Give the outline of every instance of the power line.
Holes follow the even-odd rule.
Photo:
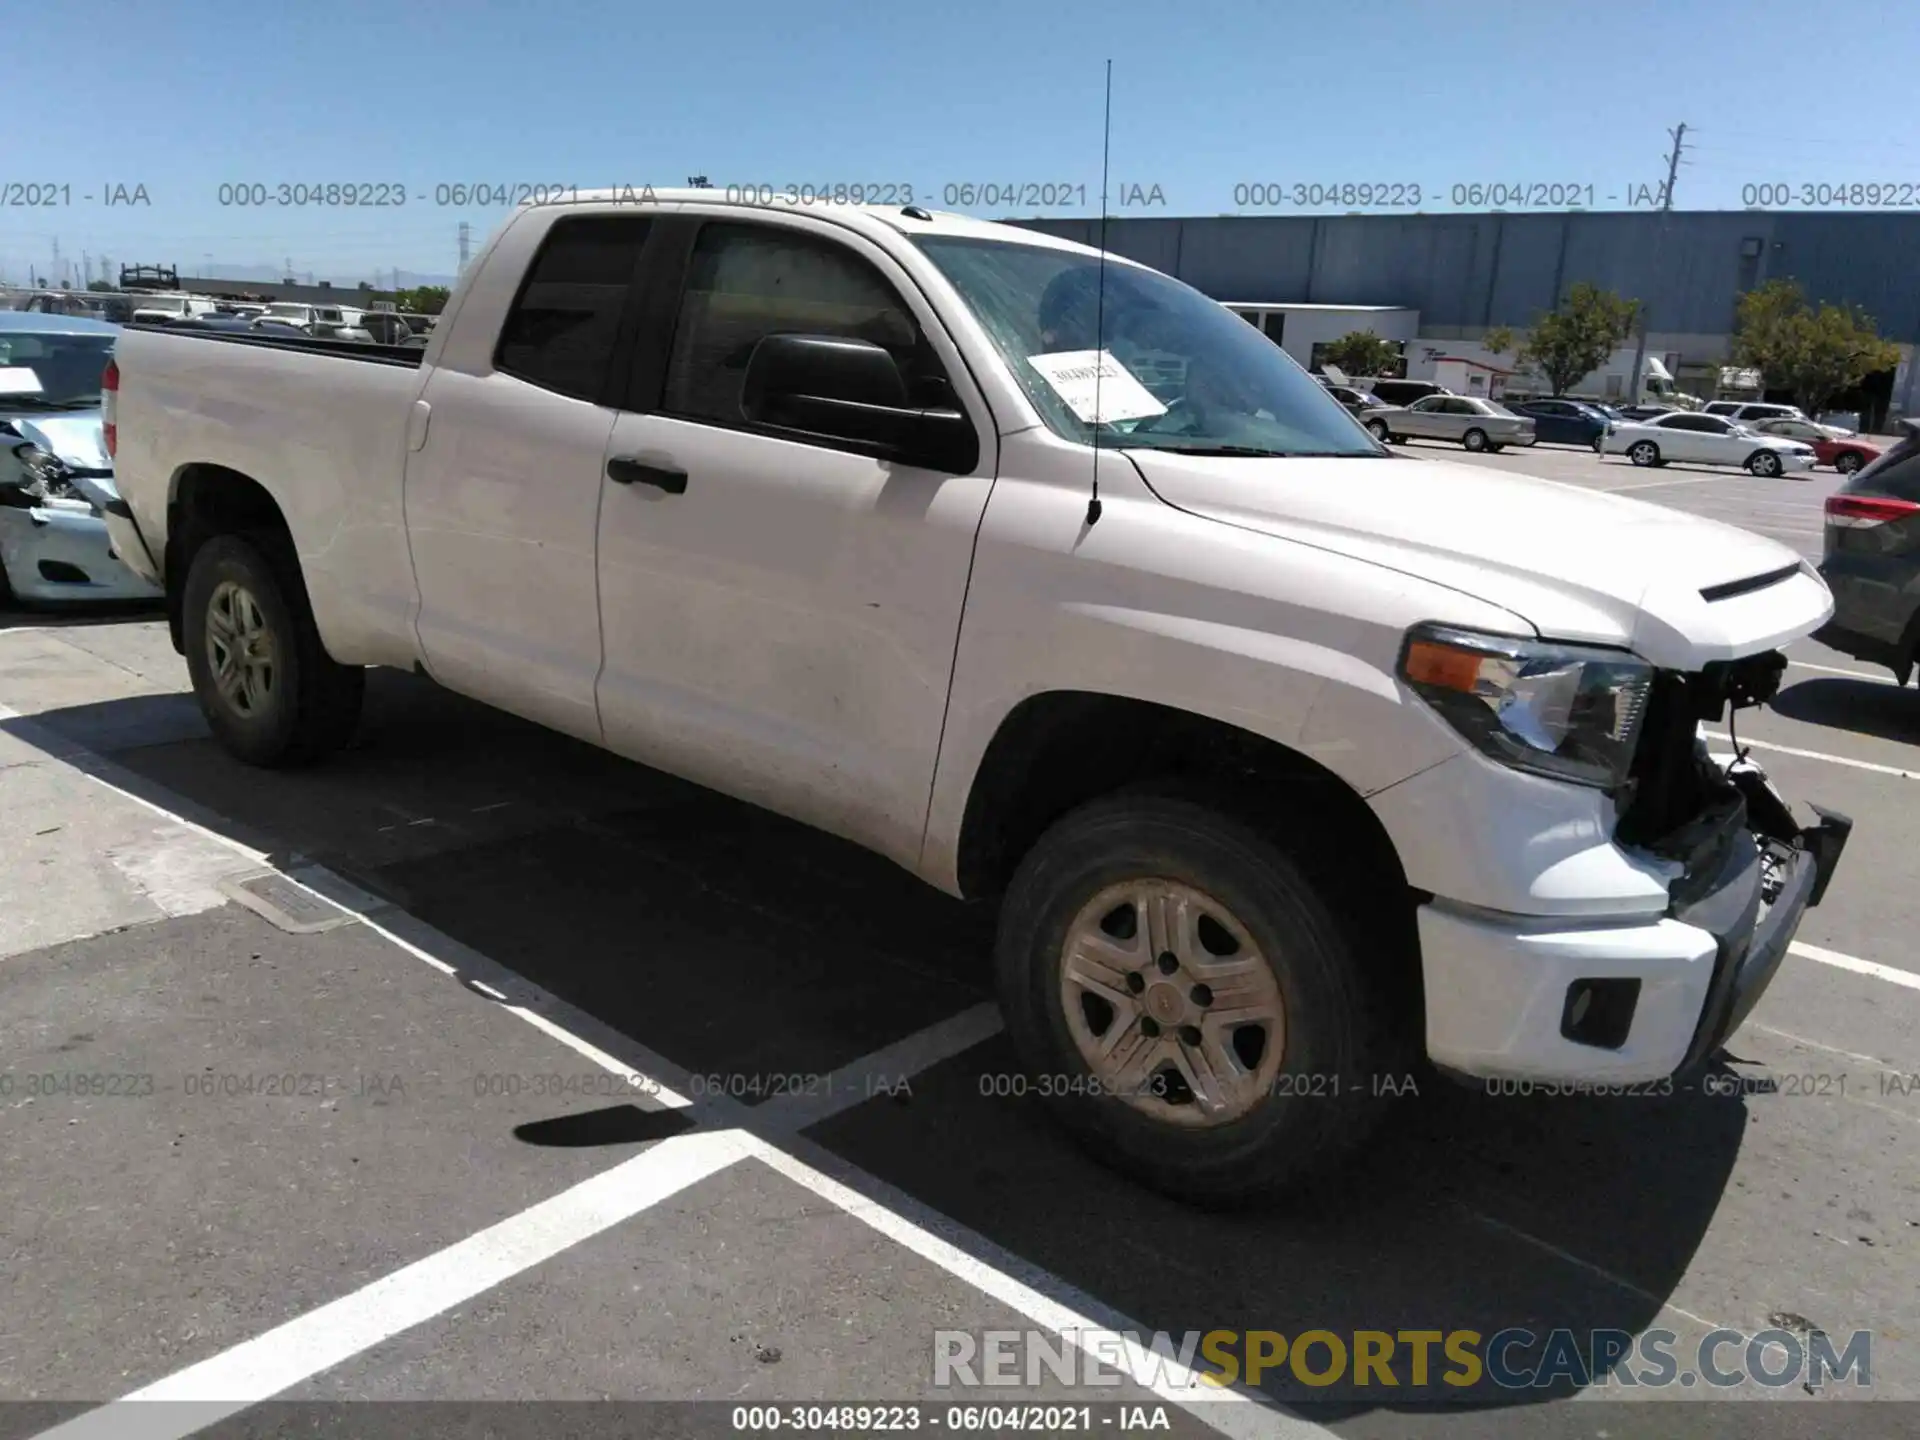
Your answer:
[[[1667,159],[1667,177],[1662,191],[1660,208],[1662,219],[1656,234],[1656,255],[1665,236],[1667,225],[1666,216],[1671,212],[1676,179],[1685,145],[1684,140],[1688,127],[1684,121],[1669,131],[1673,143]],[[1639,321],[1636,351],[1628,388],[1629,402],[1637,407],[1640,403],[1640,388],[1646,353],[1649,326],[1647,305],[1643,300],[1639,306]]]

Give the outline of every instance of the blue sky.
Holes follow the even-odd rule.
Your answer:
[[[1364,5],[1242,0],[1022,0],[943,5],[862,0],[714,0],[694,5],[605,0],[275,0],[87,0],[82,26],[40,10],[5,27],[19,39],[0,148],[0,279],[52,271],[54,241],[77,274],[83,256],[181,267],[267,264],[349,281],[391,271],[452,272],[463,219],[479,244],[504,209],[436,203],[440,185],[678,184],[697,172],[717,183],[905,185],[945,209],[949,184],[1071,187],[1066,214],[1098,211],[1104,61],[1114,60],[1111,187],[1116,213],[1212,214],[1235,210],[1237,185],[1284,186],[1275,214],[1344,210],[1347,204],[1292,204],[1292,185],[1420,185],[1423,209],[1453,209],[1455,184],[1593,186],[1592,208],[1619,208],[1662,177],[1670,125],[1691,125],[1676,197],[1680,208],[1739,208],[1746,185],[1920,184],[1920,137],[1912,128],[1911,56],[1920,52],[1920,8],[1869,0],[1619,0],[1582,15],[1539,0],[1378,0]],[[220,186],[395,184],[408,198],[397,210],[222,205]],[[112,186],[144,187],[149,204],[105,205]],[[1122,185],[1131,198],[1159,189],[1165,205],[1118,209]],[[60,200],[50,208],[17,205],[29,183]]]

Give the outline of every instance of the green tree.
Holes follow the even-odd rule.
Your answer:
[[[1515,348],[1515,337],[1513,331],[1508,326],[1498,326],[1489,329],[1483,337],[1482,345],[1490,354],[1503,355]]]
[[[88,291],[103,292],[112,291],[114,287],[111,283],[104,279],[96,279],[89,282],[87,286]]]
[[[1325,345],[1321,352],[1321,363],[1334,365],[1350,376],[1359,377],[1378,376],[1387,373],[1400,358],[1397,346],[1369,330],[1351,332]]]
[[[1630,335],[1638,313],[1638,303],[1585,282],[1575,283],[1558,309],[1539,316],[1527,341],[1516,356],[1518,362],[1538,370],[1547,379],[1552,395],[1561,396],[1580,379],[1601,367],[1615,348]]]
[[[1824,302],[1816,309],[1808,305],[1799,284],[1785,280],[1772,280],[1741,297],[1731,353],[1736,364],[1758,369],[1769,387],[1789,389],[1808,414],[1817,414],[1833,396],[1861,382],[1867,375],[1896,366],[1899,358],[1898,346],[1881,338],[1871,317],[1854,308]]]
[[[394,297],[397,304],[401,309],[416,313],[439,315],[451,294],[448,286],[420,286],[396,291]]]

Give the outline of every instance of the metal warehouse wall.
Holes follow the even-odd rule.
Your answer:
[[[1658,331],[1722,335],[1731,329],[1737,296],[1745,286],[1784,275],[1802,282],[1811,298],[1861,305],[1895,341],[1920,342],[1920,213],[1676,211],[1664,216],[1651,212],[1284,217],[1242,216],[1108,220],[1108,242],[1114,251],[1172,273],[1219,300],[1401,305],[1419,308],[1423,327],[1526,326],[1582,279],[1648,302],[1650,321]],[[1097,241],[1098,219],[1013,221],[1035,230],[1088,243]],[[1742,247],[1757,239],[1761,254],[1743,267]]]

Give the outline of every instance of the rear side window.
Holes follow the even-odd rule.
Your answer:
[[[1910,431],[1906,437],[1853,475],[1841,487],[1841,493],[1879,495],[1920,503],[1920,431]]]
[[[597,401],[603,394],[623,312],[651,224],[647,216],[599,216],[559,220],[549,232],[508,315],[494,359],[495,368],[527,382],[578,399]]]

